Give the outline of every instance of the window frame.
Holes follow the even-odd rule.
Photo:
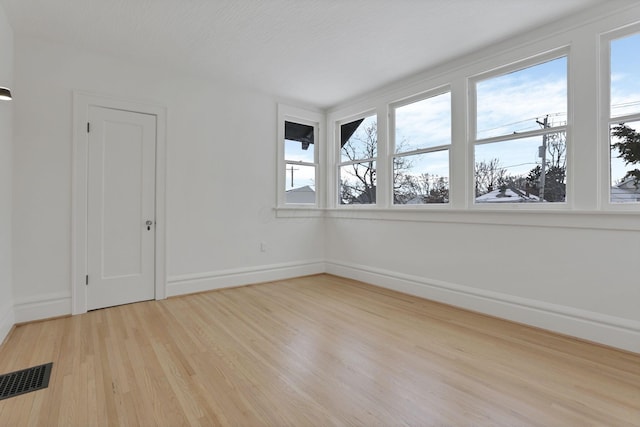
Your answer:
[[[356,114],[334,121],[335,129],[334,135],[335,161],[334,175],[335,181],[334,189],[335,193],[333,202],[338,209],[368,209],[381,207],[380,200],[380,181],[379,177],[380,165],[381,133],[379,127],[380,117],[376,109],[370,109],[363,112]],[[340,199],[341,189],[340,171],[342,167],[356,164],[369,162],[370,161],[376,163],[376,202],[364,204],[342,204]],[[353,122],[360,119],[365,119],[369,117],[376,117],[376,156],[371,158],[366,158],[346,161],[342,162],[341,131],[342,125]]]
[[[453,133],[453,92],[450,84],[445,84],[434,88],[388,104],[388,124],[389,132],[388,143],[389,147],[388,151],[387,168],[389,172],[388,181],[388,195],[389,205],[394,209],[447,209],[452,207],[452,192],[451,179],[452,161]],[[405,204],[396,204],[394,201],[394,159],[397,157],[407,157],[415,155],[446,151],[448,152],[449,174],[448,172],[449,192],[449,199],[447,203],[427,203],[411,205]],[[450,143],[446,144],[396,153],[396,109],[428,99],[442,95],[447,93],[450,94],[449,112],[450,118]]]
[[[571,155],[572,151],[571,134],[573,111],[571,100],[571,89],[572,85],[571,72],[571,58],[569,46],[563,46],[534,55],[467,77],[468,97],[468,142],[469,170],[467,182],[468,198],[467,203],[471,210],[543,210],[569,210],[572,206],[571,181]],[[501,203],[497,206],[490,203],[477,203],[475,193],[475,172],[476,146],[519,140],[562,132],[565,133],[566,154],[565,186],[566,190],[564,202],[532,203]],[[565,125],[507,134],[484,138],[477,138],[477,121],[478,117],[477,98],[477,83],[486,80],[533,67],[561,58],[566,58],[567,66],[566,70],[567,88],[567,121]]]
[[[321,128],[323,128],[325,124],[324,114],[316,111],[295,107],[284,104],[278,104],[277,109],[278,122],[277,125],[277,184],[276,207],[279,209],[295,209],[299,210],[310,209],[315,210],[324,206],[324,187],[322,179],[324,175],[322,159],[326,144],[322,136]],[[306,166],[311,166],[315,168],[315,203],[286,203],[286,169],[288,164]],[[314,131],[314,162],[297,161],[285,160],[285,122],[292,122],[313,127]]]
[[[635,113],[612,117],[611,104],[611,43],[615,40],[635,35],[640,35],[640,23],[634,23],[600,34],[600,97],[601,101],[600,106],[601,118],[600,122],[601,160],[601,177],[600,181],[601,187],[600,195],[601,205],[605,210],[616,211],[635,211],[640,210],[640,202],[612,203],[611,198],[611,148],[610,131],[611,125],[640,121],[640,111]]]

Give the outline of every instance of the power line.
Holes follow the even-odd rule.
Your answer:
[[[496,127],[479,130],[478,131],[479,134],[503,128],[511,127],[518,124],[528,123],[535,122],[541,117],[561,117],[569,115],[567,112],[557,112],[555,113],[545,114],[545,115],[533,117],[517,121],[504,124]],[[566,124],[566,120],[558,122],[561,124]]]
[[[567,112],[557,112],[555,113],[545,114],[545,115],[534,117],[508,123],[491,128],[481,129],[483,130],[477,130],[479,134],[488,132],[504,128],[512,127],[512,126],[525,123],[531,123],[531,121],[534,121],[543,116],[554,117],[561,117],[569,115]],[[640,100],[636,101],[633,101],[614,104],[610,105],[612,109],[629,107],[637,105],[640,105]],[[566,124],[566,121],[559,121],[560,125]]]
[[[611,107],[613,108],[631,106],[636,105],[640,105],[640,101],[633,101],[629,102],[616,104],[612,104]]]

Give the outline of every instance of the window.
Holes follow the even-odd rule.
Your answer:
[[[315,187],[317,166],[316,159],[315,130],[313,126],[303,124],[290,121],[285,121],[285,139],[284,137],[286,174],[285,183],[285,204],[316,204],[316,199]]]
[[[451,142],[451,93],[447,92],[419,100],[395,106],[393,110],[394,130],[393,183],[393,203],[397,205],[410,205],[441,204],[449,202],[449,149]]]
[[[517,68],[501,74],[475,80],[476,107],[474,145],[474,169],[475,203],[480,204],[562,202],[566,201],[567,99],[567,57],[563,56],[550,59],[525,68]]]
[[[377,115],[371,115],[360,119],[341,124],[339,127],[340,157],[338,166],[339,186],[338,200],[341,205],[366,204],[376,204],[376,170],[377,148]]]
[[[640,201],[640,33],[615,39],[610,42],[610,100],[609,111],[610,179],[610,203],[636,203]]]
[[[323,120],[321,114],[279,104],[278,108],[279,126],[278,130],[279,150],[278,205],[304,205],[308,207],[317,207],[319,201],[317,184],[320,176],[319,155],[319,129]]]

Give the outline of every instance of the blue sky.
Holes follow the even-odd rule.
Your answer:
[[[566,56],[521,70],[516,71],[477,82],[477,139],[481,139],[540,129],[541,125],[537,123],[549,115],[550,122],[557,125],[565,124],[567,115],[567,61]]]
[[[637,34],[618,39],[612,41],[611,46],[611,109],[612,117],[617,117],[623,115],[640,113],[640,34]]]
[[[402,106],[395,108],[395,153],[399,153],[451,144],[451,94],[448,92]],[[448,150],[440,151],[403,157],[411,166],[411,174],[419,175],[424,174],[435,175],[449,178],[449,159]]]

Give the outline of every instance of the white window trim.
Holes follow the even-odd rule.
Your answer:
[[[640,34],[640,23],[631,24],[600,34],[600,110],[601,114],[600,127],[600,139],[601,177],[600,181],[601,189],[601,207],[607,211],[640,211],[640,202],[611,203],[611,190],[610,125],[622,122],[640,121],[640,112],[633,114],[615,117],[611,117],[611,64],[610,60],[611,42],[617,39],[636,34]]]
[[[452,194],[451,175],[453,158],[452,154],[453,144],[453,92],[450,84],[446,84],[389,104],[388,125],[389,133],[389,137],[387,166],[390,173],[388,178],[389,184],[389,191],[388,198],[390,207],[394,209],[452,209]],[[395,204],[393,194],[393,161],[395,157],[403,157],[441,151],[447,150],[449,154],[449,203],[433,203],[412,205],[400,204]],[[451,122],[450,135],[450,144],[447,144],[409,151],[399,153],[395,153],[396,146],[395,131],[396,127],[395,118],[395,110],[404,106],[441,95],[446,93],[450,93],[450,118]]]
[[[610,205],[609,186],[609,98],[607,40],[628,35],[640,30],[640,6],[630,5],[608,5],[514,37],[472,54],[435,66],[415,75],[331,107],[327,111],[327,166],[326,171],[328,203],[324,213],[326,218],[372,219],[445,222],[458,217],[464,223],[492,224],[543,225],[629,230],[637,230],[638,208],[634,203]],[[498,73],[509,67],[524,67],[563,55],[568,55],[567,194],[567,203],[523,204],[484,206],[474,203],[474,148],[475,132],[471,124],[475,119],[475,102],[471,85],[472,81]],[[444,85],[452,86],[452,142],[450,154],[450,210],[417,209],[407,206],[389,207],[386,184],[390,160],[378,163],[378,205],[350,206],[336,206],[336,121],[375,109],[378,113],[378,157],[388,159],[389,151],[387,145],[389,118],[389,106]]]
[[[333,167],[333,172],[334,182],[332,186],[333,190],[331,195],[332,199],[330,206],[334,206],[338,209],[366,209],[381,206],[380,201],[381,190],[380,189],[380,176],[381,141],[383,133],[380,128],[381,114],[374,108],[333,121],[334,127],[334,140],[333,147],[334,151],[333,156],[335,167]],[[340,195],[340,171],[341,167],[360,163],[365,163],[371,161],[376,162],[376,203],[366,204],[341,204],[339,199]],[[372,116],[376,116],[376,120],[377,138],[376,157],[341,162],[341,149],[340,145],[341,137],[341,125],[352,122],[360,119],[364,119]]]
[[[326,140],[323,136],[325,125],[325,118],[324,113],[283,104],[278,104],[277,111],[277,181],[276,210],[281,212],[276,216],[290,216],[284,212],[292,210],[301,211],[316,211],[324,206],[325,194],[324,184],[325,168],[323,160],[325,153]],[[285,194],[286,166],[291,163],[315,167],[315,189],[316,193],[315,204],[286,204]],[[285,120],[314,127],[314,163],[286,161],[284,145],[285,129]],[[318,215],[310,212],[310,217]],[[291,215],[300,216],[299,212]]]
[[[572,155],[572,140],[571,125],[573,117],[572,100],[571,62],[570,47],[566,45],[556,48],[505,64],[471,76],[467,78],[468,96],[468,139],[469,171],[467,181],[467,202],[470,210],[485,211],[520,211],[524,210],[531,211],[561,211],[570,210],[573,205],[573,196],[570,192],[572,185],[571,163]],[[567,165],[565,173],[567,194],[565,202],[541,203],[508,203],[502,204],[498,207],[475,202],[475,174],[474,170],[475,160],[475,147],[479,145],[524,138],[562,131],[566,132],[566,153]],[[567,57],[567,124],[553,128],[536,130],[514,134],[509,134],[477,139],[477,95],[476,86],[478,82],[509,73],[525,69],[563,57]]]

